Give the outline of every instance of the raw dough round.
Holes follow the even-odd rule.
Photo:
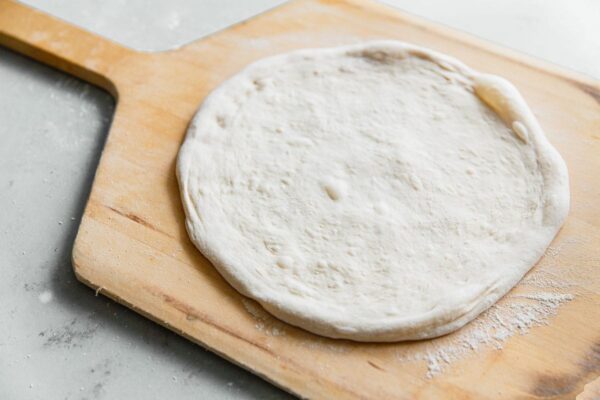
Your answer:
[[[260,302],[267,310],[284,321],[321,335],[364,341],[392,341],[429,338],[455,331],[497,301],[537,262],[565,220],[569,205],[568,173],[562,158],[547,140],[533,115],[513,85],[495,76],[480,74],[453,59],[426,49],[393,41],[380,41],[338,48],[301,50],[260,60],[222,84],[205,100],[191,124],[179,155],[177,169],[189,235],[198,248],[237,291]]]

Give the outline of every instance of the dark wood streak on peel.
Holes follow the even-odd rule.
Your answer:
[[[166,303],[172,306],[179,311],[185,314],[187,320],[199,320],[229,335],[241,340],[274,356],[276,355],[273,351],[257,342],[249,340],[229,329],[212,321],[207,315],[203,314],[186,304],[164,293],[159,293]]]
[[[575,375],[559,374],[561,375],[541,375],[536,380],[536,385],[533,391],[533,395],[543,398],[554,398],[574,392],[576,385],[578,381],[578,377]]]
[[[300,371],[310,374],[317,380],[322,380],[318,376],[313,373],[291,359],[282,357],[281,355],[277,354],[267,347],[254,341],[250,340],[231,330],[215,322],[207,315],[182,302],[171,296],[164,293],[159,289],[145,286],[144,288],[153,295],[160,297],[169,305],[186,315],[186,320],[191,321],[200,321],[224,333],[242,341],[274,357],[279,361],[285,361],[288,365],[292,365]],[[344,386],[332,381],[326,382],[342,391],[346,392],[357,398],[363,398],[363,396],[353,391],[349,387]],[[222,353],[218,354],[256,374],[257,372],[248,366],[244,365]],[[277,382],[264,375],[260,374],[260,376],[284,390],[288,391],[289,389],[281,385]]]
[[[369,360],[367,360],[368,364],[372,366],[374,368],[378,370],[383,371],[385,372],[386,370]]]
[[[554,399],[570,399],[575,397],[578,393],[582,391],[585,384],[597,377],[600,372],[600,340],[591,346],[591,350],[578,362],[579,368],[574,374],[561,374],[557,375],[547,374],[542,374],[537,377],[535,384],[531,393],[539,398]]]
[[[573,81],[572,83],[578,87],[580,89],[590,96],[599,104],[600,104],[600,88],[593,87],[593,86],[582,83]]]
[[[148,228],[162,234],[172,238],[174,237],[165,232],[157,228],[157,227],[138,216],[132,213],[122,211],[113,207],[105,205],[105,207],[118,214],[130,220]]]

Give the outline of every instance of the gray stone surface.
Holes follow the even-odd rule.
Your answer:
[[[110,96],[99,89],[0,48],[0,273],[0,399],[120,399],[124,398],[223,399],[283,399],[289,396],[260,379],[101,296],[76,281],[71,269],[70,256],[72,244],[98,159],[111,119],[114,103]],[[561,2],[507,0],[499,2],[468,0],[445,1],[441,0],[387,0],[392,4],[412,12],[588,74],[600,79],[600,2],[589,0]],[[162,50],[186,43],[280,3],[272,0],[149,1],[141,0],[112,0],[100,2],[93,0],[26,0],[30,4],[134,48],[148,50]]]

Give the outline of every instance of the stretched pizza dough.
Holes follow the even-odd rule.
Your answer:
[[[302,50],[260,60],[223,83],[204,102],[190,126],[178,159],[177,170],[189,236],[201,252],[210,260],[226,280],[241,293],[260,302],[269,312],[289,323],[321,335],[364,341],[394,341],[430,338],[448,333],[466,324],[504,295],[538,261],[566,218],[569,202],[567,166],[549,142],[516,88],[499,77],[477,73],[456,60],[423,48],[393,41],[380,41],[338,48]]]

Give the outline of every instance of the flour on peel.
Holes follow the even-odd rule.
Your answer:
[[[477,352],[489,349],[494,350],[500,350],[511,337],[517,334],[522,335],[526,334],[534,327],[548,324],[551,318],[556,315],[560,306],[574,299],[572,294],[547,292],[532,296],[510,296],[495,304],[483,313],[475,320],[457,332],[452,338],[444,339],[434,339],[424,346],[428,350],[417,350],[403,351],[397,355],[400,362],[417,361],[424,361],[427,367],[426,378],[432,378],[441,373],[455,361],[465,358]]]

